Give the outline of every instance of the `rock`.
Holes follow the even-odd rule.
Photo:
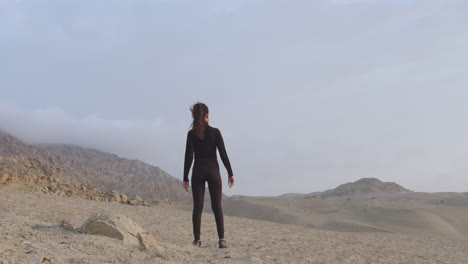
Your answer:
[[[138,194],[136,195],[135,196],[134,201],[135,199],[138,203],[138,201],[142,201],[143,200]]]
[[[52,182],[47,185],[47,186],[50,191],[55,192],[57,189],[57,184]]]
[[[38,176],[36,175],[32,175],[31,178],[32,182],[37,183],[38,181]]]
[[[87,219],[83,224],[80,230],[83,233],[101,235],[121,240],[126,244],[138,246],[141,250],[150,249],[158,251],[162,251],[162,249],[151,234],[144,229],[131,219],[125,216],[116,214],[111,214],[104,212],[98,212]]]
[[[5,173],[3,173],[0,177],[0,184],[5,184],[8,180],[9,179],[9,175]]]
[[[71,195],[76,195],[77,193],[78,192],[74,189],[70,189],[66,192],[69,193]]]
[[[24,259],[26,262],[27,263],[40,263],[42,256],[35,250],[29,250],[25,252]]]
[[[54,263],[50,258],[42,257],[40,261],[40,263]]]
[[[138,240],[140,244],[140,249],[144,250],[155,249],[158,251],[162,251],[162,248],[160,248],[157,242],[153,236],[148,232],[144,231],[145,232],[138,233]]]
[[[105,196],[109,201],[114,202],[120,202],[121,200],[121,196],[119,192],[115,190],[110,190],[112,191],[108,191],[105,195]]]
[[[150,205],[145,199],[142,203],[143,206],[150,206]]]
[[[129,200],[128,199],[127,195],[126,195],[122,193],[121,192],[120,197],[121,202],[125,203]]]
[[[138,202],[135,200],[128,200],[128,204],[133,205],[137,205]]]

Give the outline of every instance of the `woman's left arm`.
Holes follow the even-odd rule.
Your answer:
[[[220,131],[217,128],[217,138],[216,142],[219,153],[220,153],[221,159],[224,165],[227,170],[229,178],[233,176],[233,174],[230,162],[227,154],[222,136]]]

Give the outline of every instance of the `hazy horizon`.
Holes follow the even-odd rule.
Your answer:
[[[221,130],[237,183],[233,189],[227,188],[226,171],[220,161],[224,192],[229,195],[237,194],[258,196],[321,191],[362,178],[376,178],[397,183],[410,190],[434,192],[453,191],[468,192],[468,140],[467,106],[468,56],[468,1],[406,0],[343,0],[293,1],[236,0],[218,1],[175,1],[155,0],[133,1],[47,1],[0,0],[0,33],[4,41],[0,42],[0,128],[29,143],[74,144],[116,154],[129,159],[138,159],[161,168],[181,180],[186,136],[191,120],[189,106],[198,100],[204,102],[210,107],[211,125]]]

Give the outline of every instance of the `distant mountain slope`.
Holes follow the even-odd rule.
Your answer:
[[[287,193],[280,195],[277,197],[282,197],[297,198],[306,198],[304,197],[309,196],[308,194],[298,193]]]
[[[27,144],[5,132],[0,131],[0,155],[7,156],[23,156],[29,158],[35,158],[47,162],[52,165],[61,169],[67,174],[81,183],[86,184],[90,184],[104,191],[115,190],[131,195],[139,194],[142,198],[147,200],[168,198],[174,200],[183,200],[190,199],[190,194],[184,191],[180,180],[170,175],[158,167],[153,166],[137,160],[132,160],[121,158],[116,155],[102,152],[97,150],[87,149],[81,147],[69,145],[33,145]]]
[[[6,132],[0,129],[0,156],[22,156],[30,158],[35,158],[47,161],[52,164],[53,159],[58,156],[52,153],[48,153],[45,151],[33,145],[27,144]]]
[[[354,182],[346,183],[338,186],[338,187],[319,193],[313,193],[318,194],[323,198],[327,199],[340,198],[347,198],[365,196],[370,196],[382,194],[408,193],[412,191],[405,188],[398,184],[391,182],[383,182],[376,178],[363,178]]]
[[[191,196],[182,188],[181,181],[170,175],[158,167],[152,166],[141,161],[120,158],[116,155],[102,152],[97,150],[89,149],[85,149],[81,147],[69,145],[41,145],[40,148],[50,152],[56,153],[65,158],[60,160],[61,167],[71,175],[75,177],[78,181],[92,184],[98,188],[106,190],[114,189],[131,194],[138,194],[145,199],[157,199],[168,198],[176,200],[185,200]]]

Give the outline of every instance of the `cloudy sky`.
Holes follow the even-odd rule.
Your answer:
[[[132,159],[139,159],[162,168],[182,180],[185,139],[191,120],[189,106],[196,101],[203,101],[210,107],[211,125],[222,131],[237,183],[230,191],[225,180],[224,190],[226,194],[275,195],[291,192],[306,193],[328,189],[364,177],[373,177],[396,182],[415,191],[468,191],[468,1],[462,0],[285,0],[281,1],[265,0],[183,1],[176,0],[108,1],[46,1],[0,0],[0,127],[23,140],[32,143],[69,143],[98,149]],[[226,171],[221,167],[222,178],[227,178]]]

